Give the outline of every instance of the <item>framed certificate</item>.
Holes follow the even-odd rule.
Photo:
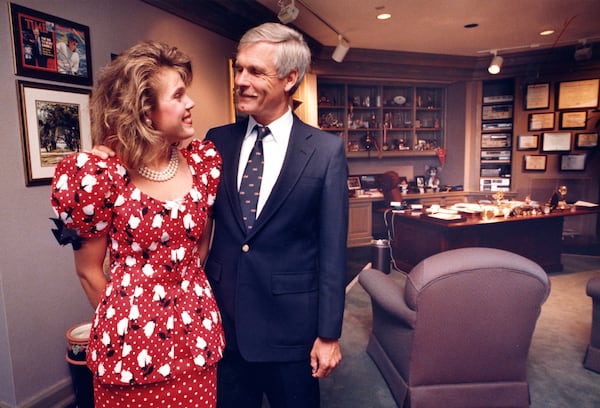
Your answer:
[[[537,135],[519,135],[517,141],[517,150],[537,150],[539,145],[539,136]]]
[[[568,81],[559,83],[558,92],[558,109],[594,108],[598,106],[598,97],[599,93],[600,79],[589,79],[591,80]]]
[[[553,111],[548,113],[529,114],[528,129],[529,131],[546,130],[554,130],[554,115]]]
[[[587,122],[587,111],[576,111],[571,112],[560,112],[560,129],[585,129]]]
[[[524,110],[543,109],[548,109],[550,100],[550,83],[540,83],[536,84],[531,84],[527,85],[525,92],[524,105]]]
[[[523,163],[523,169],[527,171],[546,171],[547,161],[547,155],[525,155]]]
[[[560,171],[581,171],[585,170],[586,158],[586,154],[565,154],[560,156]]]
[[[590,149],[594,148],[598,146],[598,132],[591,132],[589,133],[577,133],[575,140],[575,149]]]
[[[571,132],[553,132],[549,133],[542,133],[542,143],[541,152],[569,152],[571,149]]]

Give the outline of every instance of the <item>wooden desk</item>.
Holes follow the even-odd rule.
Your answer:
[[[360,198],[351,198],[349,204],[349,212],[348,231],[347,246],[352,247],[365,246],[370,245],[373,239],[372,228],[372,203],[376,201],[383,201],[383,197],[362,197]]]
[[[599,210],[578,209],[574,211],[568,209],[545,215],[510,217],[506,219],[497,217],[489,221],[483,221],[479,215],[469,215],[458,221],[444,221],[431,218],[424,214],[414,215],[407,213],[391,213],[387,216],[392,218],[388,225],[393,225],[392,254],[398,268],[408,272],[420,261],[434,254],[447,250],[466,247],[490,247],[504,249],[528,257],[542,266],[546,272],[562,271],[561,256],[563,223],[566,216],[597,214]]]
[[[379,193],[371,194],[368,193],[358,197],[351,197],[349,203],[349,219],[347,245],[348,247],[369,246],[373,240],[372,225],[373,202],[384,202],[383,194]],[[456,203],[465,202],[476,202],[481,199],[490,199],[490,192],[451,191],[453,192],[424,193],[420,194],[407,194],[403,198],[410,203],[420,203],[426,206],[434,204],[438,204],[442,206],[448,206]],[[505,198],[514,198],[517,194],[513,192],[505,192]]]

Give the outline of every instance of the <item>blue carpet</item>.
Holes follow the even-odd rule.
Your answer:
[[[591,321],[591,299],[585,295],[585,285],[592,276],[600,276],[600,257],[577,255],[563,255],[564,272],[550,275],[551,283],[551,294],[543,307],[534,334],[528,362],[528,375],[532,408],[600,408],[600,374],[583,369],[582,360],[589,340]],[[341,342],[343,354],[342,362],[333,375],[321,381],[322,408],[384,408],[396,406],[386,385],[377,368],[365,352],[371,328],[371,306],[369,297],[357,282],[352,282],[348,288],[343,330]],[[349,275],[356,274],[361,268]]]

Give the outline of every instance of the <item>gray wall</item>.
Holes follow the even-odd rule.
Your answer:
[[[72,326],[90,319],[93,311],[84,295],[74,271],[71,249],[58,246],[51,234],[49,217],[53,216],[49,203],[49,186],[25,187],[24,170],[16,86],[16,79],[44,82],[36,79],[18,77],[14,74],[9,12],[5,2],[0,8],[0,122],[0,188],[2,199],[0,207],[0,230],[2,234],[0,252],[0,407],[48,406],[52,396],[69,391],[70,377],[65,357],[66,331]],[[109,60],[111,53],[118,53],[139,40],[148,39],[160,40],[177,46],[192,56],[195,77],[190,94],[196,103],[193,119],[198,136],[202,137],[210,127],[225,123],[229,120],[227,59],[234,54],[235,43],[137,0],[18,0],[17,4],[88,26],[90,31],[94,78]]]

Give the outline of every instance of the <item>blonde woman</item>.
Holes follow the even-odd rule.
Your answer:
[[[134,46],[123,53],[104,69],[92,93],[91,112],[94,145],[105,145],[116,153],[115,157],[105,158],[82,152],[68,157],[57,166],[53,181],[51,202],[58,216],[57,223],[61,228],[55,235],[73,243],[76,271],[90,303],[96,308],[87,355],[87,362],[94,375],[95,407],[154,406],[214,407],[216,403],[216,364],[222,356],[224,341],[220,314],[201,265],[208,248],[209,237],[203,234],[215,196],[221,173],[221,159],[211,142],[189,141],[194,135],[191,114],[194,102],[186,93],[193,77],[189,57],[177,49],[158,42],[144,42]],[[106,278],[102,266],[107,248],[110,254],[110,281]]]

